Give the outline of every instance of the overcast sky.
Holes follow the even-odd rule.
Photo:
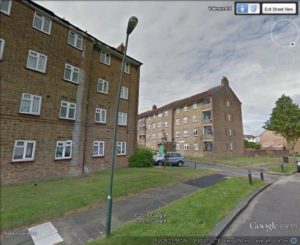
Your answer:
[[[234,2],[208,1],[194,1],[190,2],[170,1],[115,1],[111,2],[99,1],[38,1],[36,2],[52,11],[57,15],[65,19],[104,42],[115,47],[124,41],[127,22],[131,15],[137,16],[139,20],[138,25],[130,37],[128,54],[142,62],[140,85],[139,112],[143,112],[150,109],[154,103],[159,107],[165,104],[206,90],[219,84],[223,75],[227,76],[231,87],[242,102],[244,133],[257,135],[263,131],[262,126],[269,117],[276,100],[283,94],[290,96],[296,103],[300,105],[300,16],[235,16],[233,12],[223,12],[209,11],[208,6],[233,6]],[[291,42],[295,42],[294,47],[289,46]]]

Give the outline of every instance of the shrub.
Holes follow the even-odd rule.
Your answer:
[[[244,144],[245,148],[251,148],[259,150],[261,149],[261,144],[256,143],[254,142],[250,142],[246,140],[244,140]]]
[[[153,167],[153,156],[152,152],[146,149],[137,149],[135,153],[129,157],[129,167]]]

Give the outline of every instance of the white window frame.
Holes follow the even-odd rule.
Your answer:
[[[194,151],[199,151],[199,143],[198,145],[197,143],[193,145]]]
[[[14,162],[25,161],[33,161],[35,156],[35,152],[36,142],[35,140],[15,140],[13,153],[12,157],[12,161]],[[16,148],[23,148],[23,154],[22,159],[15,159]],[[27,158],[29,157],[26,158],[26,153],[28,145],[29,144],[33,144],[32,152],[31,157]],[[23,147],[17,145],[18,142],[23,142]]]
[[[131,66],[130,63],[125,62],[125,66],[124,71],[125,73],[130,74],[130,70]]]
[[[232,119],[231,114],[227,114],[227,121],[229,121],[229,123]]]
[[[168,122],[164,122],[164,127],[167,128],[168,128]]]
[[[152,139],[155,139],[156,137],[156,135],[154,134],[152,134]]]
[[[162,123],[160,122],[158,122],[157,125],[158,128],[161,128],[162,127]]]
[[[193,131],[193,135],[196,136],[198,136],[198,129],[194,129]]]
[[[64,80],[77,84],[79,84],[80,76],[80,68],[77,67],[67,63],[65,63],[64,76]],[[70,79],[66,77],[66,69],[70,69],[71,73],[70,71]],[[77,79],[77,81],[73,80],[73,77],[76,72],[78,74]]]
[[[8,8],[8,9],[9,10],[5,11],[1,9],[0,8],[0,12],[1,12],[9,16],[10,16],[12,3],[12,0],[9,0],[8,3],[9,3]]]
[[[93,145],[92,154],[93,157],[100,157],[105,155],[105,141],[93,141]],[[94,154],[94,147],[97,147],[97,154]],[[101,150],[101,145],[102,147],[102,153]]]
[[[117,155],[120,155],[118,156],[122,155],[126,155],[126,142],[124,142],[118,141],[117,144]],[[118,151],[120,146],[121,149],[119,150],[121,150],[120,153]]]
[[[65,101],[61,101],[60,107],[59,118],[69,120],[75,120],[76,116],[76,103]],[[67,107],[66,113],[66,117],[63,117],[61,114],[63,103],[66,103],[67,104],[66,109]],[[74,109],[74,116],[75,117],[71,118],[69,116],[70,109]],[[70,108],[73,107],[75,108]]]
[[[106,52],[101,50],[100,55],[100,63],[108,65],[112,64],[111,63],[111,54],[110,54]],[[102,58],[103,56],[104,54],[104,59]]]
[[[205,109],[207,110],[202,110],[201,114],[202,113],[201,117],[202,119],[203,120],[211,120],[212,118],[212,113],[211,109]],[[204,112],[207,112],[205,111],[210,111],[210,119],[205,119],[204,116]]]
[[[150,124],[147,126],[149,130],[151,129],[151,125]]]
[[[47,34],[49,35],[51,34],[52,22],[51,18],[44,15],[39,12],[35,11],[33,19],[32,27],[37,30]],[[40,30],[37,26],[33,25],[35,24],[35,19],[38,18],[41,20],[42,23],[41,28]],[[44,30],[46,18],[49,22],[49,29],[48,31]]]
[[[187,124],[188,122],[188,117],[184,117],[183,120],[183,124]]]
[[[175,136],[176,138],[180,137],[180,131],[176,131],[175,135],[177,136]]]
[[[180,125],[180,119],[176,119],[176,124],[177,126]]]
[[[40,96],[27,93],[22,93],[21,101],[20,106],[19,113],[26,114],[36,115],[40,115],[41,104],[42,102],[42,97]],[[30,110],[29,112],[23,111],[22,110],[22,104],[24,100],[26,100],[30,102]],[[33,109],[33,104],[34,98],[38,98],[39,100],[38,112],[34,112],[32,111]],[[30,96],[30,98],[25,98],[25,96]]]
[[[77,49],[82,51],[83,49],[83,42],[84,40],[82,36],[71,30],[69,30],[68,37],[68,44]],[[74,43],[71,43],[70,36],[71,35],[73,34],[74,36]],[[79,41],[80,40],[81,40],[81,44],[80,47],[77,47],[77,45]]]
[[[154,122],[152,127],[153,127],[154,130],[156,128],[156,124]]]
[[[188,111],[188,106],[184,106],[183,110],[186,112]]]
[[[2,60],[4,55],[5,40],[2,38],[0,38],[1,43],[0,41],[1,44],[0,47],[0,60]]]
[[[230,151],[233,151],[233,143],[231,142],[230,141],[229,146]]]
[[[127,126],[127,113],[122,112],[118,112],[118,125],[123,126]]]
[[[160,113],[159,112],[158,117],[162,117],[162,113]]]
[[[230,101],[228,99],[226,102],[226,107],[230,107]]]
[[[189,134],[188,130],[184,130],[183,133],[183,137],[185,137],[185,138],[189,136]]]
[[[185,151],[189,150],[189,143],[184,143],[184,149]]]
[[[104,94],[108,94],[109,82],[106,80],[102,79],[98,79],[97,88],[97,92]],[[102,91],[99,89],[100,85],[101,83],[102,85]],[[104,84],[106,84],[106,90],[104,90],[105,86]]]
[[[168,117],[168,111],[165,111],[164,113],[165,115],[163,116]]]
[[[196,103],[195,102],[192,106],[193,109],[197,109],[198,108],[198,104]]]
[[[162,137],[162,133],[158,133],[158,139],[161,139]]]
[[[41,53],[37,52],[33,50],[29,50],[28,53],[27,62],[26,67],[29,69],[44,73],[46,72],[47,62],[47,56]],[[29,64],[29,59],[30,55],[32,57],[31,55],[34,55],[35,56],[37,60],[36,65],[36,67],[30,67]],[[41,56],[42,57],[46,58],[45,59],[45,64],[44,69],[40,69],[38,68]]]
[[[193,123],[197,122],[196,116],[194,114],[192,117],[192,122],[195,122]]]
[[[178,142],[176,145],[176,151],[180,151],[180,144]]]
[[[123,99],[128,100],[128,88],[124,86],[122,86],[121,89],[120,94],[120,98]]]
[[[176,108],[176,113],[179,113],[180,112],[180,108]]]
[[[55,155],[55,160],[71,159],[72,157],[72,140],[68,140],[64,141],[58,141],[56,142]],[[57,151],[58,147],[63,147],[62,156],[63,157],[57,157]],[[66,147],[70,146],[68,147],[70,147],[70,156],[66,157],[65,155],[66,151]],[[62,144],[62,146],[59,146],[59,144]]]
[[[232,128],[228,129],[229,136],[231,137],[233,134],[232,133],[232,129],[230,129]]]
[[[102,108],[96,108],[95,113],[95,122],[98,123],[106,123],[107,115],[107,110]],[[98,122],[97,119],[97,114],[100,114],[100,119]],[[104,113],[104,120],[102,117],[102,113]]]

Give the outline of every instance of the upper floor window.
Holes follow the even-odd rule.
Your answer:
[[[197,122],[196,116],[194,114],[192,117],[192,122]]]
[[[52,23],[51,19],[37,12],[35,12],[33,20],[33,28],[34,28],[48,34],[50,34],[51,30],[51,27]]]
[[[212,151],[213,149],[213,142],[211,141],[204,141],[204,151]]]
[[[80,50],[82,50],[83,46],[83,37],[80,35],[72,31],[69,31],[68,40],[68,44],[69,44],[76,48]]]
[[[126,142],[119,142],[118,140],[117,145],[117,155],[126,155]]]
[[[165,111],[164,113],[165,117],[168,117],[168,111]]]
[[[194,144],[193,147],[194,145],[194,150],[197,151],[199,150],[199,144]]]
[[[180,125],[180,119],[176,119],[176,125]]]
[[[107,111],[104,109],[100,108],[96,108],[95,121],[96,122],[102,123],[106,123],[106,117]]]
[[[105,142],[103,141],[94,141],[93,144],[93,157],[102,156],[104,156],[105,148]]]
[[[101,79],[99,79],[97,85],[97,92],[101,93],[108,94],[108,81]]]
[[[211,118],[211,110],[204,110],[206,111],[202,111],[202,116],[203,120],[210,120]]]
[[[228,131],[230,137],[231,136],[233,135],[232,130],[233,129],[229,129]]]
[[[226,107],[230,107],[230,101],[228,99],[226,102]]]
[[[118,115],[118,125],[126,126],[127,124],[127,113],[121,112],[119,112]]]
[[[180,151],[180,144],[178,142],[176,145],[176,151]]]
[[[232,118],[231,114],[227,114],[227,121],[231,121],[232,119]]]
[[[231,141],[229,144],[229,148],[232,152],[233,148],[233,143]]]
[[[177,138],[180,136],[180,132],[178,131],[176,131],[176,134],[175,134]]]
[[[5,40],[1,38],[0,39],[0,60],[4,59],[3,58],[4,52]]]
[[[179,113],[180,111],[180,109],[178,107],[176,110],[176,113]]]
[[[183,136],[186,137],[188,137],[188,130],[184,130],[183,132]]]
[[[185,143],[184,146],[184,150],[189,150],[189,143]]]
[[[205,125],[207,126],[203,126],[203,135],[212,135],[213,133],[212,129],[212,125]]]
[[[193,109],[197,109],[197,103],[194,103],[192,106]]]
[[[110,65],[111,60],[111,56],[110,54],[103,51],[101,51],[100,56],[100,63],[107,64],[105,65]]]
[[[161,122],[158,122],[157,125],[158,128],[161,128],[162,124]]]
[[[158,117],[162,117],[162,113],[160,113],[159,112]]]
[[[188,117],[184,117],[183,120],[183,124],[187,124],[188,122]]]
[[[183,110],[186,112],[188,111],[188,106],[184,106]]]
[[[124,72],[128,74],[130,74],[130,64],[126,62],[125,65],[125,67]]]
[[[164,125],[164,127],[168,127],[168,122],[165,122]]]
[[[76,104],[74,103],[69,102],[65,101],[61,101],[61,104],[59,117],[63,119],[75,120],[76,108]]]
[[[47,61],[47,56],[45,55],[32,50],[29,50],[28,55],[27,64],[27,68],[41,72],[45,73],[46,69]]]
[[[0,3],[0,12],[4,13],[5,14],[10,15],[12,1],[10,0],[1,0]]]
[[[15,143],[13,153],[13,161],[29,161],[34,160],[35,150],[36,141],[34,140],[16,140]]]
[[[193,131],[193,135],[196,136],[198,136],[198,129],[194,129]]]
[[[38,115],[40,114],[41,102],[42,98],[41,96],[24,93],[23,92],[22,96],[20,108],[20,113],[24,113],[29,114]]]
[[[154,122],[152,127],[154,128],[152,129],[155,129],[156,125]]]
[[[156,135],[155,137],[155,134],[152,134],[152,138],[155,139]]]
[[[127,100],[128,98],[128,88],[127,87],[123,87],[122,85],[121,89],[120,98],[125,99]]]
[[[151,125],[150,124],[146,127],[150,130],[151,129]]]
[[[80,70],[79,68],[66,63],[65,66],[64,74],[64,78],[65,80],[73,82],[78,84],[79,82],[79,78]]]
[[[60,159],[71,159],[72,153],[72,140],[68,140],[66,141],[57,141],[55,155],[55,159],[59,160]]]

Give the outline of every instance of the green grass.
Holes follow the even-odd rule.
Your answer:
[[[95,206],[106,201],[108,190],[108,171],[102,171],[94,175],[87,177],[38,182],[36,187],[33,183],[10,186],[1,186],[1,231],[34,223],[51,218],[59,216],[67,212],[89,206]],[[190,179],[195,178],[213,173],[213,171],[174,167],[172,168],[124,168],[115,170],[114,181],[113,196],[118,197],[125,196],[131,193],[136,193],[146,189]]]
[[[152,223],[139,223],[135,220],[126,223],[112,232],[112,236],[108,239],[102,238],[87,244],[91,245],[144,244],[151,244],[151,237],[166,236],[184,237],[191,236],[207,236],[214,227],[219,222],[239,203],[252,192],[256,189],[263,186],[265,184],[258,180],[254,180],[254,185],[249,185],[246,178],[231,178],[215,185],[198,191],[188,196],[167,205],[151,213],[151,214],[165,216],[167,222],[162,224]],[[152,218],[157,220],[158,218]]]
[[[217,165],[221,165],[233,167],[241,167],[256,166],[270,164],[279,163],[283,162],[281,157],[265,157],[261,156],[253,157],[248,157],[244,156],[240,157],[231,157],[221,158],[201,157],[194,157],[186,156],[186,159],[193,160],[191,161],[196,161],[206,163],[212,163]]]
[[[266,169],[268,171],[266,172],[273,173],[285,173],[289,174],[293,173],[298,170],[297,169],[296,164],[291,163],[289,164],[284,164],[284,172],[282,172],[281,167],[280,165],[271,167]]]

